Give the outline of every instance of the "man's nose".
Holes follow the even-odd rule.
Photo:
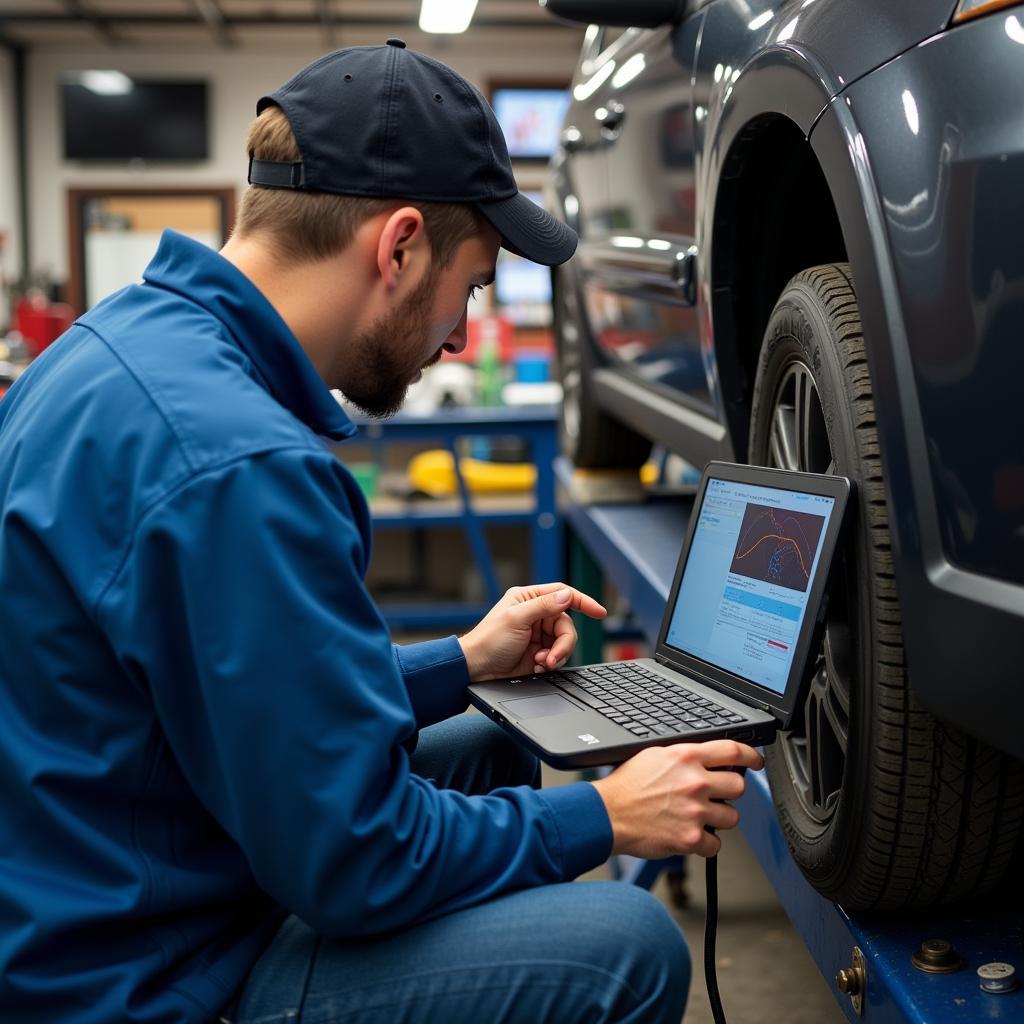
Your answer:
[[[465,350],[468,342],[468,332],[467,327],[468,317],[467,310],[464,310],[460,320],[443,345],[444,350],[453,354],[458,354]]]

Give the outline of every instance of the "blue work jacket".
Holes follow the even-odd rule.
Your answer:
[[[351,937],[395,930],[513,889],[572,879],[608,856],[612,834],[600,796],[585,782],[537,793],[526,786],[468,798],[411,774],[407,750],[418,729],[464,710],[467,667],[456,638],[397,648],[364,584],[370,545],[369,511],[353,479],[327,445],[356,432],[273,307],[242,273],[207,247],[168,231],[143,280],[96,306],[29,367],[0,406],[0,1021],[72,1024],[211,1021],[238,987],[288,911],[326,935]]]

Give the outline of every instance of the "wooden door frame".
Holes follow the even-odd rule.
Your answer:
[[[222,242],[226,240],[234,224],[236,203],[236,189],[232,187],[204,186],[186,187],[143,187],[110,185],[83,188],[71,187],[67,191],[69,257],[66,299],[77,316],[85,311],[86,292],[85,271],[85,232],[84,217],[85,203],[90,199],[118,197],[136,198],[213,198],[219,202]]]

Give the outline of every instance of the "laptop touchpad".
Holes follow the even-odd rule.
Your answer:
[[[581,710],[576,704],[557,694],[544,695],[501,702],[501,706],[509,713],[520,719],[530,719],[551,716],[572,711],[577,711]]]

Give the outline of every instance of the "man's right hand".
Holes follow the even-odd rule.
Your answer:
[[[740,813],[726,803],[743,795],[746,780],[739,772],[714,770],[729,767],[763,768],[762,754],[750,746],[730,740],[714,740],[701,743],[684,743],[645,749],[594,784],[603,799],[613,830],[613,853],[656,859],[673,855],[696,854],[706,857],[718,854],[720,840],[704,828],[731,829],[737,825]]]

